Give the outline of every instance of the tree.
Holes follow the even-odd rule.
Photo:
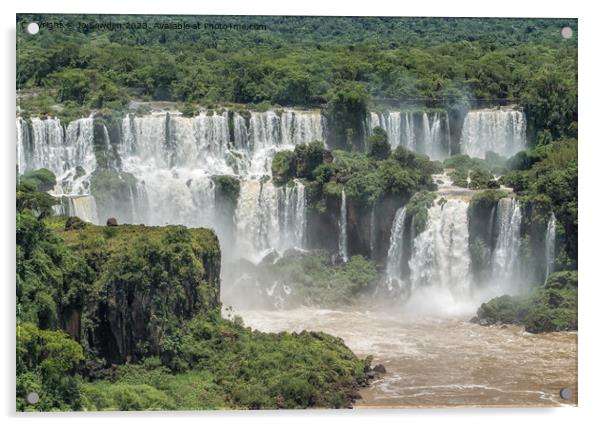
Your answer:
[[[369,155],[373,158],[378,160],[382,160],[386,159],[390,156],[391,152],[391,148],[389,143],[386,131],[380,127],[373,128],[373,134],[369,137],[368,141],[369,145]]]

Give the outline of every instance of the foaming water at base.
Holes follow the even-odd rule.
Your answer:
[[[474,406],[499,407],[518,406],[531,407],[577,405],[577,334],[567,332],[539,334],[526,333],[520,326],[499,326],[485,327],[468,322],[466,317],[416,317],[411,320],[384,310],[350,311],[309,308],[290,310],[256,311],[236,311],[248,326],[264,331],[277,332],[284,331],[319,330],[341,337],[353,352],[362,357],[370,355],[374,357],[373,364],[383,363],[388,373],[360,392],[363,397],[355,403],[355,408],[376,408],[459,407]],[[572,388],[574,394],[573,401],[560,400],[559,390],[564,387]]]

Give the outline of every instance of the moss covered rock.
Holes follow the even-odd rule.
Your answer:
[[[562,271],[551,274],[548,278],[544,286],[536,289],[531,294],[524,296],[511,296],[507,295],[495,298],[488,302],[481,305],[473,321],[482,325],[503,324],[520,324],[525,326],[526,331],[534,333],[577,330],[578,325],[577,314],[577,271]]]

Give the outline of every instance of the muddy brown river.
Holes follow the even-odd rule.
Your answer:
[[[564,333],[531,334],[516,326],[501,326],[483,327],[458,318],[401,318],[394,314],[375,311],[364,312],[301,308],[281,311],[260,311],[236,310],[247,325],[260,330],[273,332],[284,331],[319,330],[339,336],[359,356],[373,355],[375,364],[382,363],[388,372],[361,392],[362,398],[356,402],[355,408],[477,407],[531,407],[573,405],[577,404],[577,333]],[[561,400],[559,392],[561,388],[570,388],[573,392],[572,400]]]

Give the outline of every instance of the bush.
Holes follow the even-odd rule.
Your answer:
[[[437,194],[432,192],[420,191],[413,195],[406,205],[406,215],[413,225],[414,229],[413,228],[414,235],[418,235],[425,230],[428,219],[428,209],[432,207]]]
[[[53,172],[47,169],[44,168],[28,172],[22,175],[19,180],[23,183],[27,183],[31,184],[36,191],[44,192],[52,190],[56,184],[56,178]]]
[[[41,330],[31,323],[24,323],[17,326],[16,352],[17,398],[17,410],[21,411],[30,410],[48,411],[55,410],[77,410],[81,408],[81,380],[75,373],[77,366],[84,358],[81,346],[62,331],[55,331]],[[36,391],[41,398],[35,406],[29,405],[26,401],[27,393]]]
[[[296,176],[295,159],[296,157],[294,152],[288,151],[280,151],[275,153],[272,162],[272,176],[275,183],[281,184],[285,183]]]
[[[382,160],[386,159],[390,156],[391,152],[391,147],[388,142],[388,138],[385,130],[380,127],[373,128],[373,134],[368,138],[369,150],[369,156],[377,160]]]
[[[531,294],[524,296],[501,296],[481,305],[474,320],[483,325],[488,325],[500,323],[509,324],[521,324],[525,326],[526,331],[534,333],[577,330],[577,271],[562,271],[551,274],[548,278],[544,286],[533,290]]]

